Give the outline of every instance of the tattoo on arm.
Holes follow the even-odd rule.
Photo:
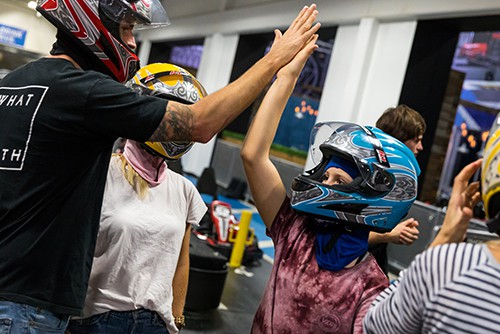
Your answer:
[[[169,102],[164,116],[158,127],[150,139],[152,141],[170,141],[174,140],[181,141],[192,141],[194,122],[194,116],[193,112],[189,106],[179,103]]]

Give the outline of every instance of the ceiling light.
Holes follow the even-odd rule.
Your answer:
[[[35,10],[37,5],[36,1],[29,1],[27,5],[29,8]]]

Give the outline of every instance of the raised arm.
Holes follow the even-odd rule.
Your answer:
[[[473,208],[480,201],[479,182],[468,183],[470,179],[481,166],[482,158],[465,166],[459,174],[455,177],[453,185],[452,192],[442,227],[429,247],[431,247],[446,243],[454,243],[463,241],[470,221],[473,215]]]
[[[310,39],[305,48],[301,50],[293,60],[278,72],[277,77],[264,98],[253,120],[242,147],[241,154],[246,175],[254,200],[261,217],[269,229],[286,195],[286,191],[279,174],[269,157],[270,149],[273,140],[283,111],[295,85],[297,79],[307,59],[316,48],[317,35],[313,35]]]
[[[207,142],[235,118],[252,103],[277,72],[294,58],[299,51],[303,50],[307,43],[320,27],[320,23],[314,24],[318,13],[314,4],[304,7],[283,35],[279,30],[275,30],[275,38],[270,51],[239,78],[221,90],[207,96],[193,105],[185,105],[172,101],[168,103],[166,112],[160,124],[149,140],[156,141],[188,141]]]

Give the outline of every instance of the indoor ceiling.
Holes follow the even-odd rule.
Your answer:
[[[171,20],[174,19],[186,17],[195,16],[212,13],[221,12],[228,10],[237,9],[262,5],[283,2],[284,4],[294,0],[160,0],[166,9],[167,13]],[[21,8],[25,9],[29,0],[2,0],[2,2],[8,2]]]
[[[229,0],[183,0],[185,1],[177,0],[161,0],[161,1],[166,9],[168,14],[171,19],[193,16],[226,11],[227,10],[237,9],[275,3],[284,2],[282,3],[290,2],[290,0]]]

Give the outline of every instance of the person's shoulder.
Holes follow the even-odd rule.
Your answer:
[[[76,67],[67,59],[57,58],[43,57],[28,64],[28,65],[35,66],[49,70],[52,70],[62,73],[66,76],[79,76],[91,79],[100,80],[109,80],[110,82],[114,82],[120,85],[122,85],[108,75],[91,69],[86,70]]]
[[[459,243],[448,243],[440,245],[430,248],[426,250],[418,256],[428,257],[437,256],[441,257],[452,258],[457,256],[457,254],[462,254],[466,252],[479,252],[482,250],[482,246],[480,244],[476,244],[470,243],[463,242]]]
[[[272,223],[270,231],[272,235],[276,237],[280,235],[285,238],[290,237],[289,241],[300,236],[306,237],[312,235],[314,232],[312,228],[312,217],[296,211],[291,205],[290,198],[286,196]]]
[[[39,68],[46,68],[45,61],[46,58],[40,58],[35,60],[34,60],[20,66],[6,73],[1,82],[5,82],[8,83],[12,77],[14,81],[19,80],[17,79],[21,77],[25,78],[26,77],[26,73],[31,73],[35,71]]]
[[[378,264],[376,258],[369,252],[365,254],[363,259],[357,264],[353,267],[354,271],[358,271],[360,274],[360,277],[366,277],[370,281],[387,286],[388,285],[388,281],[387,277]],[[361,272],[369,273],[366,275],[361,274]]]
[[[445,270],[451,267],[455,268],[456,273],[468,271],[486,262],[488,260],[482,244],[463,243],[452,243],[436,246],[426,250],[417,256],[412,263],[410,267],[417,268],[431,275],[437,271],[435,270]]]
[[[292,208],[290,200],[291,199],[287,196],[286,196],[275,218],[275,221],[284,222],[285,222],[290,225],[295,222],[299,219],[305,219],[306,217],[305,215],[301,214]]]
[[[168,168],[167,167],[167,171],[168,179],[170,179],[170,182],[180,185],[188,189],[192,189],[196,190],[196,186],[186,177]]]
[[[19,74],[30,73],[29,77],[42,82],[41,78],[45,78],[45,81],[52,84],[59,83],[58,87],[62,89],[65,88],[74,89],[75,84],[81,87],[86,85],[93,86],[98,82],[107,82],[122,86],[122,85],[107,75],[93,70],[85,70],[75,67],[68,59],[43,57],[26,64],[16,70],[20,72]]]
[[[118,165],[119,161],[121,160],[120,158],[122,155],[122,153],[113,153],[110,160],[110,165]]]
[[[123,173],[121,167],[122,162],[121,158],[122,154],[112,154],[109,164],[108,173],[108,178],[110,177],[114,178],[121,177]]]

